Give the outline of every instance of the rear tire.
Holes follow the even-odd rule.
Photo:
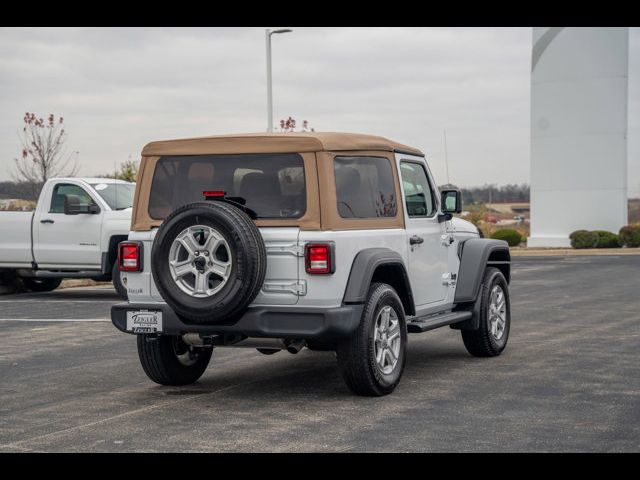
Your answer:
[[[0,286],[3,286],[8,284],[12,282],[15,278],[16,274],[15,275],[15,270],[1,269],[0,270]]]
[[[343,377],[349,389],[358,395],[369,396],[381,396],[391,393],[399,383],[405,364],[406,356],[407,334],[405,315],[401,301],[394,289],[387,284],[375,283],[370,287],[360,324],[349,340],[339,345],[337,351],[338,364]]]
[[[478,357],[491,357],[500,355],[506,347],[510,330],[510,298],[508,284],[501,271],[494,267],[486,268],[480,292],[481,300],[479,312],[479,328],[475,330],[461,330],[462,338],[467,351],[472,355]]]
[[[62,282],[62,278],[42,278],[22,277],[21,280],[24,286],[29,290],[33,292],[47,292],[55,290]]]
[[[0,294],[12,293],[18,289],[18,290],[22,288],[22,286],[18,285],[17,276],[15,270],[0,269]]]
[[[115,262],[112,269],[112,282],[115,289],[119,297],[124,300],[128,299],[126,283],[126,277],[124,281],[122,275],[124,275],[119,269],[117,262]]]
[[[180,336],[161,335],[154,339],[146,335],[137,335],[137,343],[139,356],[142,367],[147,376],[156,383],[167,386],[176,386],[192,384],[200,378],[209,364],[212,354],[212,348],[201,348],[191,347],[182,341]]]

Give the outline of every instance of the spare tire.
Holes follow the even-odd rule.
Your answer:
[[[167,304],[186,322],[202,324],[223,324],[235,321],[253,301],[263,285],[266,269],[266,249],[260,232],[253,221],[240,209],[223,201],[209,201],[189,204],[177,209],[166,218],[156,235],[151,254],[151,268],[158,291]]]

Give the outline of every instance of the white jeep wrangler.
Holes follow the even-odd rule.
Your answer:
[[[295,354],[305,347],[336,352],[340,370],[349,388],[357,394],[378,396],[391,393],[398,384],[405,366],[407,335],[445,326],[461,330],[464,345],[473,356],[498,356],[506,346],[510,325],[510,253],[506,242],[481,238],[473,224],[451,216],[461,210],[460,192],[453,190],[439,192],[421,151],[375,136],[333,133],[235,135],[155,142],[144,147],[135,196],[129,240],[119,244],[119,266],[127,275],[128,302],[112,306],[112,323],[123,332],[136,334],[141,365],[151,380],[167,386],[195,383],[208,366],[214,347],[254,347],[268,355],[285,349]]]

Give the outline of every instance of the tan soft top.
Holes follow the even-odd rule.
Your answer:
[[[425,155],[419,150],[378,136],[349,133],[327,133],[306,132],[302,133],[261,133],[225,135],[151,142],[145,146],[142,152],[142,156],[183,155],[261,153],[313,152],[322,151],[400,151],[421,156]]]

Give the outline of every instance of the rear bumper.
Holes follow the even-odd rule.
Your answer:
[[[167,304],[138,304],[120,303],[111,307],[111,319],[116,328],[126,333],[133,333],[126,330],[126,312],[143,310],[162,311],[163,323],[163,334],[175,335],[187,333],[213,334],[238,333],[251,337],[274,338],[283,338],[330,341],[348,337],[358,327],[363,309],[363,305],[346,305],[330,309],[318,309],[294,307],[279,310],[272,308],[251,307],[234,325],[201,325],[184,323]]]

